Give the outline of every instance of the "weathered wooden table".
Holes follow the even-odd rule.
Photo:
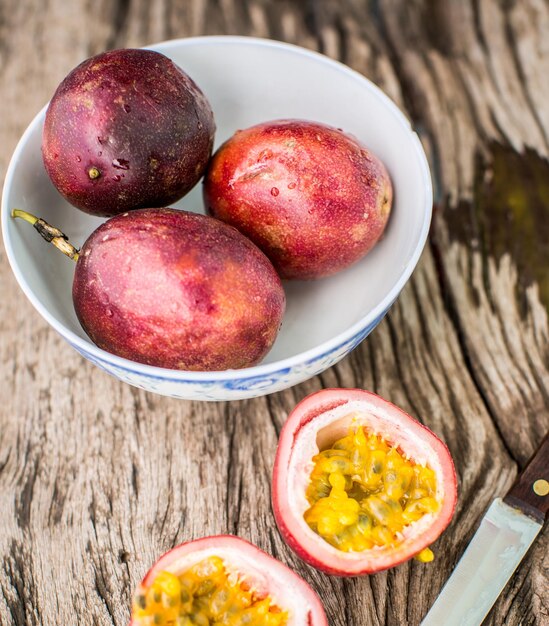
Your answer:
[[[126,625],[133,588],[158,555],[181,541],[227,531],[249,539],[299,571],[323,596],[331,625],[418,625],[460,555],[492,497],[504,493],[549,426],[549,79],[549,6],[545,0],[388,1],[210,0],[71,0],[2,0],[0,7],[0,175],[3,179],[10,156],[21,133],[67,72],[86,57],[108,48],[143,45],[170,38],[204,34],[242,34],[268,37],[301,44],[343,61],[378,83],[411,117],[429,155],[436,191],[435,213],[429,242],[412,279],[384,322],[351,356],[321,376],[288,391],[250,401],[216,404],[184,402],[156,396],[120,383],[82,359],[45,324],[19,290],[0,249],[0,624]],[[307,394],[326,386],[362,387],[376,392],[405,408],[444,438],[453,453],[459,476],[459,505],[452,525],[436,544],[436,561],[428,566],[413,562],[374,576],[350,580],[331,579],[304,566],[280,540],[269,505],[269,480],[278,431],[292,407]],[[549,624],[547,527],[491,611],[487,625]]]

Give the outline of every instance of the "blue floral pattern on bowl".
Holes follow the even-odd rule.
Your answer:
[[[228,376],[213,380],[196,380],[185,378],[185,374],[174,371],[171,375],[164,370],[158,369],[158,373],[152,374],[137,371],[140,365],[136,363],[136,369],[121,366],[106,359],[100,359],[73,343],[70,343],[80,354],[100,368],[124,382],[141,389],[181,399],[214,401],[235,400],[257,397],[280,391],[314,377],[335,364],[357,347],[372,331],[384,317],[388,308],[381,315],[346,341],[332,349],[296,365],[278,368],[260,375],[255,374],[246,376],[243,369],[241,376],[236,376],[234,369]]]

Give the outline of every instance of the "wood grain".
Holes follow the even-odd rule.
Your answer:
[[[4,251],[0,249],[0,374],[3,382],[0,401],[0,621],[1,625],[127,624],[132,590],[158,555],[181,541],[228,531],[249,539],[301,573],[321,595],[333,626],[418,625],[468,542],[491,498],[503,494],[549,428],[549,254],[548,249],[549,181],[549,7],[545,0],[466,0],[460,3],[429,0],[353,0],[301,2],[297,0],[131,0],[61,1],[4,0],[0,5],[0,91],[4,100],[0,124],[0,176],[2,180],[18,137],[67,72],[84,58],[108,48],[144,45],[169,38],[206,34],[244,34],[279,39],[321,51],[344,62],[372,79],[409,114],[429,155],[436,191],[435,215],[428,246],[412,279],[384,322],[350,357],[320,376],[283,393],[248,401],[214,404],[183,402],[150,394],[119,383],[75,354],[38,316],[14,282]],[[435,545],[436,561],[428,566],[413,562],[374,576],[346,581],[325,576],[303,565],[280,540],[269,506],[269,481],[278,432],[289,411],[305,395],[326,386],[362,387],[376,392],[407,409],[446,440],[454,457],[459,477],[459,504],[453,524]],[[546,527],[487,618],[488,626],[549,624],[549,532]]]

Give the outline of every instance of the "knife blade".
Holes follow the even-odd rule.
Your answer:
[[[549,438],[547,434],[538,449],[505,497],[493,501],[483,517],[479,527],[437,599],[422,622],[420,626],[479,626],[503,589],[543,526],[549,506]]]

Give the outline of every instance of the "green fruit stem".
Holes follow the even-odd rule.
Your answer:
[[[42,219],[35,216],[23,210],[17,209],[13,209],[11,214],[13,218],[19,217],[34,226],[34,227],[46,241],[50,242],[64,254],[76,262],[79,257],[79,250],[70,243],[67,236],[59,229],[50,225]]]

